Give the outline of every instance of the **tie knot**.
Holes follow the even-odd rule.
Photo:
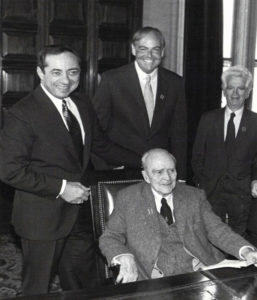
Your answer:
[[[233,120],[235,116],[235,113],[233,111],[230,115],[230,119],[232,119]]]
[[[146,78],[146,84],[150,84],[151,80],[151,76],[149,74]]]
[[[166,198],[162,198],[161,201],[162,205],[167,205],[167,201]]]

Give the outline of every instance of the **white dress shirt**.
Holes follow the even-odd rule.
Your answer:
[[[162,196],[162,195],[158,193],[152,188],[152,190],[154,197],[157,211],[160,213],[161,208],[162,204],[161,203],[161,199],[164,198],[167,200],[167,203],[171,209],[172,213],[173,221],[175,224],[175,219],[173,211],[174,211],[173,199],[173,195],[172,193],[166,196]]]
[[[154,100],[154,105],[156,101],[157,85],[157,77],[158,69],[155,69],[152,73],[148,74],[142,71],[137,62],[135,60],[135,67],[139,80],[142,92],[142,94],[144,94],[144,90],[146,82],[146,79],[150,74],[151,78],[151,87],[153,92]]]
[[[235,131],[236,137],[238,132],[242,116],[244,108],[245,107],[243,107],[233,113],[235,113],[235,116],[233,120],[235,127]],[[224,124],[224,140],[225,142],[227,131],[227,127],[230,117],[230,116],[233,111],[231,111],[227,105],[225,109]]]

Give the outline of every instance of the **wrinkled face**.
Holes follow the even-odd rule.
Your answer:
[[[245,81],[242,77],[238,77],[232,76],[227,78],[227,86],[224,90],[223,92],[225,97],[226,97],[227,102],[227,106],[233,111],[235,111],[243,107],[246,97],[247,99],[249,95],[249,91],[246,87],[245,85]]]
[[[171,193],[174,188],[176,184],[177,173],[176,171],[175,164],[172,158],[168,154],[164,153],[160,153],[158,154],[153,154],[148,156],[146,163],[146,169],[142,171],[143,176],[146,182],[150,184],[153,189],[161,195],[165,196]]]
[[[157,36],[153,33],[149,33],[134,44],[132,44],[132,54],[134,55],[139,66],[145,73],[149,74],[160,65],[162,58],[164,54],[164,50],[162,47],[161,42]]]
[[[69,52],[64,52],[64,53],[53,55],[47,55],[45,61],[46,65],[43,72],[38,66],[37,72],[43,86],[54,96],[58,98],[62,99],[69,96],[71,92],[73,92],[77,87],[79,83],[80,72],[80,68],[79,63],[77,57],[73,53]]]

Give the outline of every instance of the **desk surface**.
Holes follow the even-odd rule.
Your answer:
[[[15,298],[25,300],[71,300],[94,299],[103,299],[107,300],[116,299],[131,299],[135,300],[139,299],[156,300],[175,300],[179,299],[188,300],[203,300],[220,299],[224,300],[237,299],[250,300],[257,299],[257,267],[250,266],[246,268],[238,269],[227,268],[203,271],[168,277],[163,278],[132,283],[116,285],[108,285],[87,291],[83,290],[55,293],[44,295],[21,297]]]

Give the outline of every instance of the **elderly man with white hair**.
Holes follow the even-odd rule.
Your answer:
[[[246,230],[246,226],[252,197],[257,197],[257,114],[247,109],[244,104],[252,89],[253,83],[252,75],[247,68],[240,66],[232,66],[223,72],[221,79],[222,81],[222,89],[227,102],[226,107],[210,111],[204,114],[201,118],[197,132],[193,149],[192,164],[196,182],[200,188],[204,189],[215,213],[225,221],[238,233],[244,235]]]

